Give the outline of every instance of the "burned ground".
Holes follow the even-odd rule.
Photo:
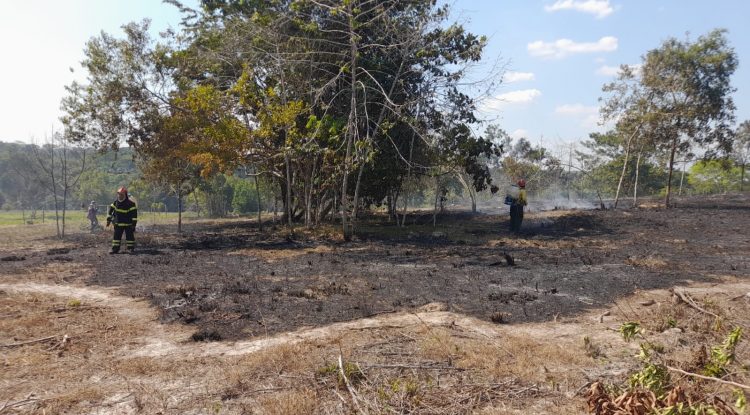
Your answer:
[[[732,381],[748,389],[750,342],[741,340],[722,379],[697,380],[692,376],[710,366],[713,353],[734,330],[750,331],[750,230],[749,199],[736,196],[699,201],[683,200],[676,209],[531,212],[520,236],[506,234],[506,216],[456,214],[441,217],[437,229],[431,226],[431,216],[411,217],[407,228],[398,228],[377,218],[364,219],[357,241],[343,245],[332,229],[297,230],[293,239],[281,228],[257,232],[252,221],[191,222],[182,236],[167,227],[139,232],[139,255],[106,255],[109,235],[73,235],[63,242],[49,237],[50,229],[36,226],[0,228],[0,404],[0,413],[230,414],[363,413],[487,414],[598,413],[606,404],[612,410],[636,409],[648,395],[624,386],[649,366],[634,356],[645,343],[671,372],[670,386],[699,403],[729,402],[737,391],[715,382]],[[619,332],[626,325],[639,328],[636,341],[624,342]],[[736,414],[724,404],[721,414]]]
[[[122,294],[150,301],[161,313],[162,322],[178,322],[194,326],[197,340],[244,339],[387,313],[412,310],[430,303],[442,303],[446,309],[491,321],[501,314],[503,323],[547,321],[610,305],[619,298],[640,290],[670,287],[691,281],[708,282],[728,276],[745,277],[750,276],[750,211],[744,201],[716,199],[700,205],[686,200],[675,209],[635,209],[612,211],[565,211],[528,214],[522,235],[508,235],[504,216],[455,214],[442,216],[436,229],[426,224],[432,217],[416,218],[417,224],[402,229],[382,222],[382,218],[365,219],[357,241],[346,244],[324,234],[298,230],[293,239],[279,229],[259,232],[252,221],[193,224],[183,236],[166,229],[149,229],[137,235],[139,255],[106,255],[108,235],[75,235],[65,247],[5,251],[0,256],[17,260],[3,262],[1,274],[16,274],[58,262],[73,262],[86,272],[51,277],[105,287],[116,287]]]

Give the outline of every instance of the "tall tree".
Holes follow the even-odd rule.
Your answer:
[[[747,164],[750,163],[750,120],[746,120],[738,127],[735,133],[735,138],[732,155],[733,160],[740,168],[740,172],[739,190],[740,192],[744,191],[745,176]]]
[[[32,146],[35,164],[31,168],[39,181],[44,184],[53,197],[55,212],[57,236],[61,239],[65,237],[66,223],[66,214],[68,202],[68,198],[73,192],[86,168],[86,149],[77,147],[69,142],[68,138],[59,132],[52,132],[43,146]]]
[[[660,136],[660,143],[669,152],[667,188],[664,203],[669,208],[672,185],[672,178],[676,154],[680,148],[694,144],[706,149],[706,156],[710,158],[718,154],[728,154],[731,150],[732,142],[731,125],[734,120],[734,105],[731,95],[735,90],[729,81],[737,66],[737,57],[727,40],[725,30],[715,30],[693,41],[687,40],[668,39],[659,48],[649,51],[643,59],[641,82],[644,96],[648,97],[650,104],[648,112],[649,122],[657,126]]]

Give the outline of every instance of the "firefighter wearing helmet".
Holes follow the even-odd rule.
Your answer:
[[[510,214],[510,230],[513,232],[520,232],[522,222],[524,213],[524,208],[527,204],[526,191],[525,189],[526,183],[524,179],[520,179],[510,192],[512,196],[509,196]]]
[[[137,205],[129,198],[127,189],[123,186],[117,190],[117,198],[109,207],[107,221],[107,227],[111,224],[114,226],[114,235],[112,245],[111,254],[115,254],[120,251],[121,241],[123,233],[125,233],[126,241],[126,246],[129,253],[133,253],[135,246],[135,237],[134,235],[137,222]]]

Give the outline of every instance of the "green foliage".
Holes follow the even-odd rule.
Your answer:
[[[628,381],[631,388],[642,387],[654,392],[657,396],[663,394],[670,381],[670,377],[668,369],[663,365],[650,363],[646,363],[641,371],[638,372],[631,375]]]
[[[705,161],[701,160],[690,167],[690,173],[688,177],[688,182],[695,193],[703,194],[707,194],[723,192],[740,189],[741,168],[728,160],[711,160]]]
[[[720,414],[715,407],[701,403],[698,403],[693,405],[681,402],[671,406],[656,409],[655,414],[658,415],[718,415]]]
[[[698,146],[706,150],[706,158],[714,158],[719,154],[728,155],[732,149],[733,133],[730,127],[734,120],[735,105],[731,96],[735,90],[731,84],[731,77],[738,63],[736,54],[729,44],[724,31],[719,29],[700,37],[695,41],[670,38],[644,56],[640,74],[627,67],[623,67],[615,81],[604,86],[603,91],[609,95],[603,101],[602,112],[606,120],[616,121],[615,149],[623,149],[621,154],[647,151],[646,155],[656,159],[661,151],[669,172],[669,178],[673,176],[675,162],[679,160],[680,155],[688,155],[691,147]],[[668,206],[673,182],[668,179],[665,202]]]
[[[734,390],[733,391],[733,395],[735,399],[735,407],[742,413],[744,413],[747,407],[747,398],[745,392],[741,389],[736,389]]]
[[[162,45],[150,38],[147,23],[125,25],[123,40],[104,34],[87,42],[83,64],[87,74],[87,84],[72,83],[63,104],[66,132],[73,138],[103,148],[116,148],[123,137],[137,151],[146,178],[183,197],[220,174],[230,174],[247,163],[261,172],[285,207],[285,212],[300,211],[307,221],[333,209],[333,202],[348,201],[355,193],[369,206],[400,193],[406,178],[435,173],[434,167],[467,175],[476,191],[488,186],[490,178],[485,159],[497,151],[492,143],[472,134],[467,125],[475,121],[473,99],[462,92],[461,83],[467,65],[479,61],[488,39],[467,32],[461,25],[448,21],[447,8],[429,0],[410,1],[390,0],[375,2],[353,0],[342,3],[336,0],[276,2],[237,0],[203,0],[203,12],[185,24],[184,32],[170,34]],[[228,201],[236,211],[251,209],[247,185],[238,185],[239,196]],[[205,189],[199,196],[209,203]]]
[[[642,328],[638,322],[627,322],[623,323],[619,329],[619,331],[623,337],[623,339],[627,342],[631,341],[634,337],[642,332]]]
[[[345,361],[343,365],[343,371],[347,379],[351,384],[355,385],[360,382],[365,378],[363,373],[358,365],[351,362]],[[318,369],[317,372],[319,376],[336,376],[340,386],[344,386],[345,384],[343,377],[341,375],[341,370],[338,364],[334,362],[326,365]]]
[[[711,348],[710,359],[704,368],[704,372],[707,376],[720,377],[726,373],[727,366],[733,362],[735,358],[735,349],[741,338],[742,332],[741,327],[735,327],[728,335],[722,344]]]
[[[247,179],[243,179],[231,177],[226,181],[232,188],[233,192],[231,206],[234,213],[245,214],[257,212],[258,206],[255,185]]]

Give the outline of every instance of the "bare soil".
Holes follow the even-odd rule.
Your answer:
[[[676,209],[645,208],[610,211],[556,211],[527,213],[521,235],[508,234],[507,216],[458,214],[441,215],[437,229],[431,226],[431,216],[413,216],[407,228],[398,228],[379,217],[363,218],[357,240],[346,244],[336,239],[334,231],[297,229],[293,237],[280,228],[259,232],[253,220],[190,223],[182,236],[170,228],[149,228],[137,233],[138,255],[107,255],[110,235],[77,234],[60,243],[35,226],[0,228],[0,283],[0,409],[0,413],[385,413],[586,413],[582,389],[595,380],[622,381],[638,364],[631,359],[638,345],[623,342],[616,331],[618,322],[641,320],[656,337],[689,356],[691,346],[668,339],[667,319],[685,321],[684,337],[721,342],[722,330],[708,335],[699,329],[715,319],[686,305],[673,306],[670,288],[686,286],[703,305],[710,304],[726,323],[747,327],[750,280],[750,199],[746,196],[679,200]]]

